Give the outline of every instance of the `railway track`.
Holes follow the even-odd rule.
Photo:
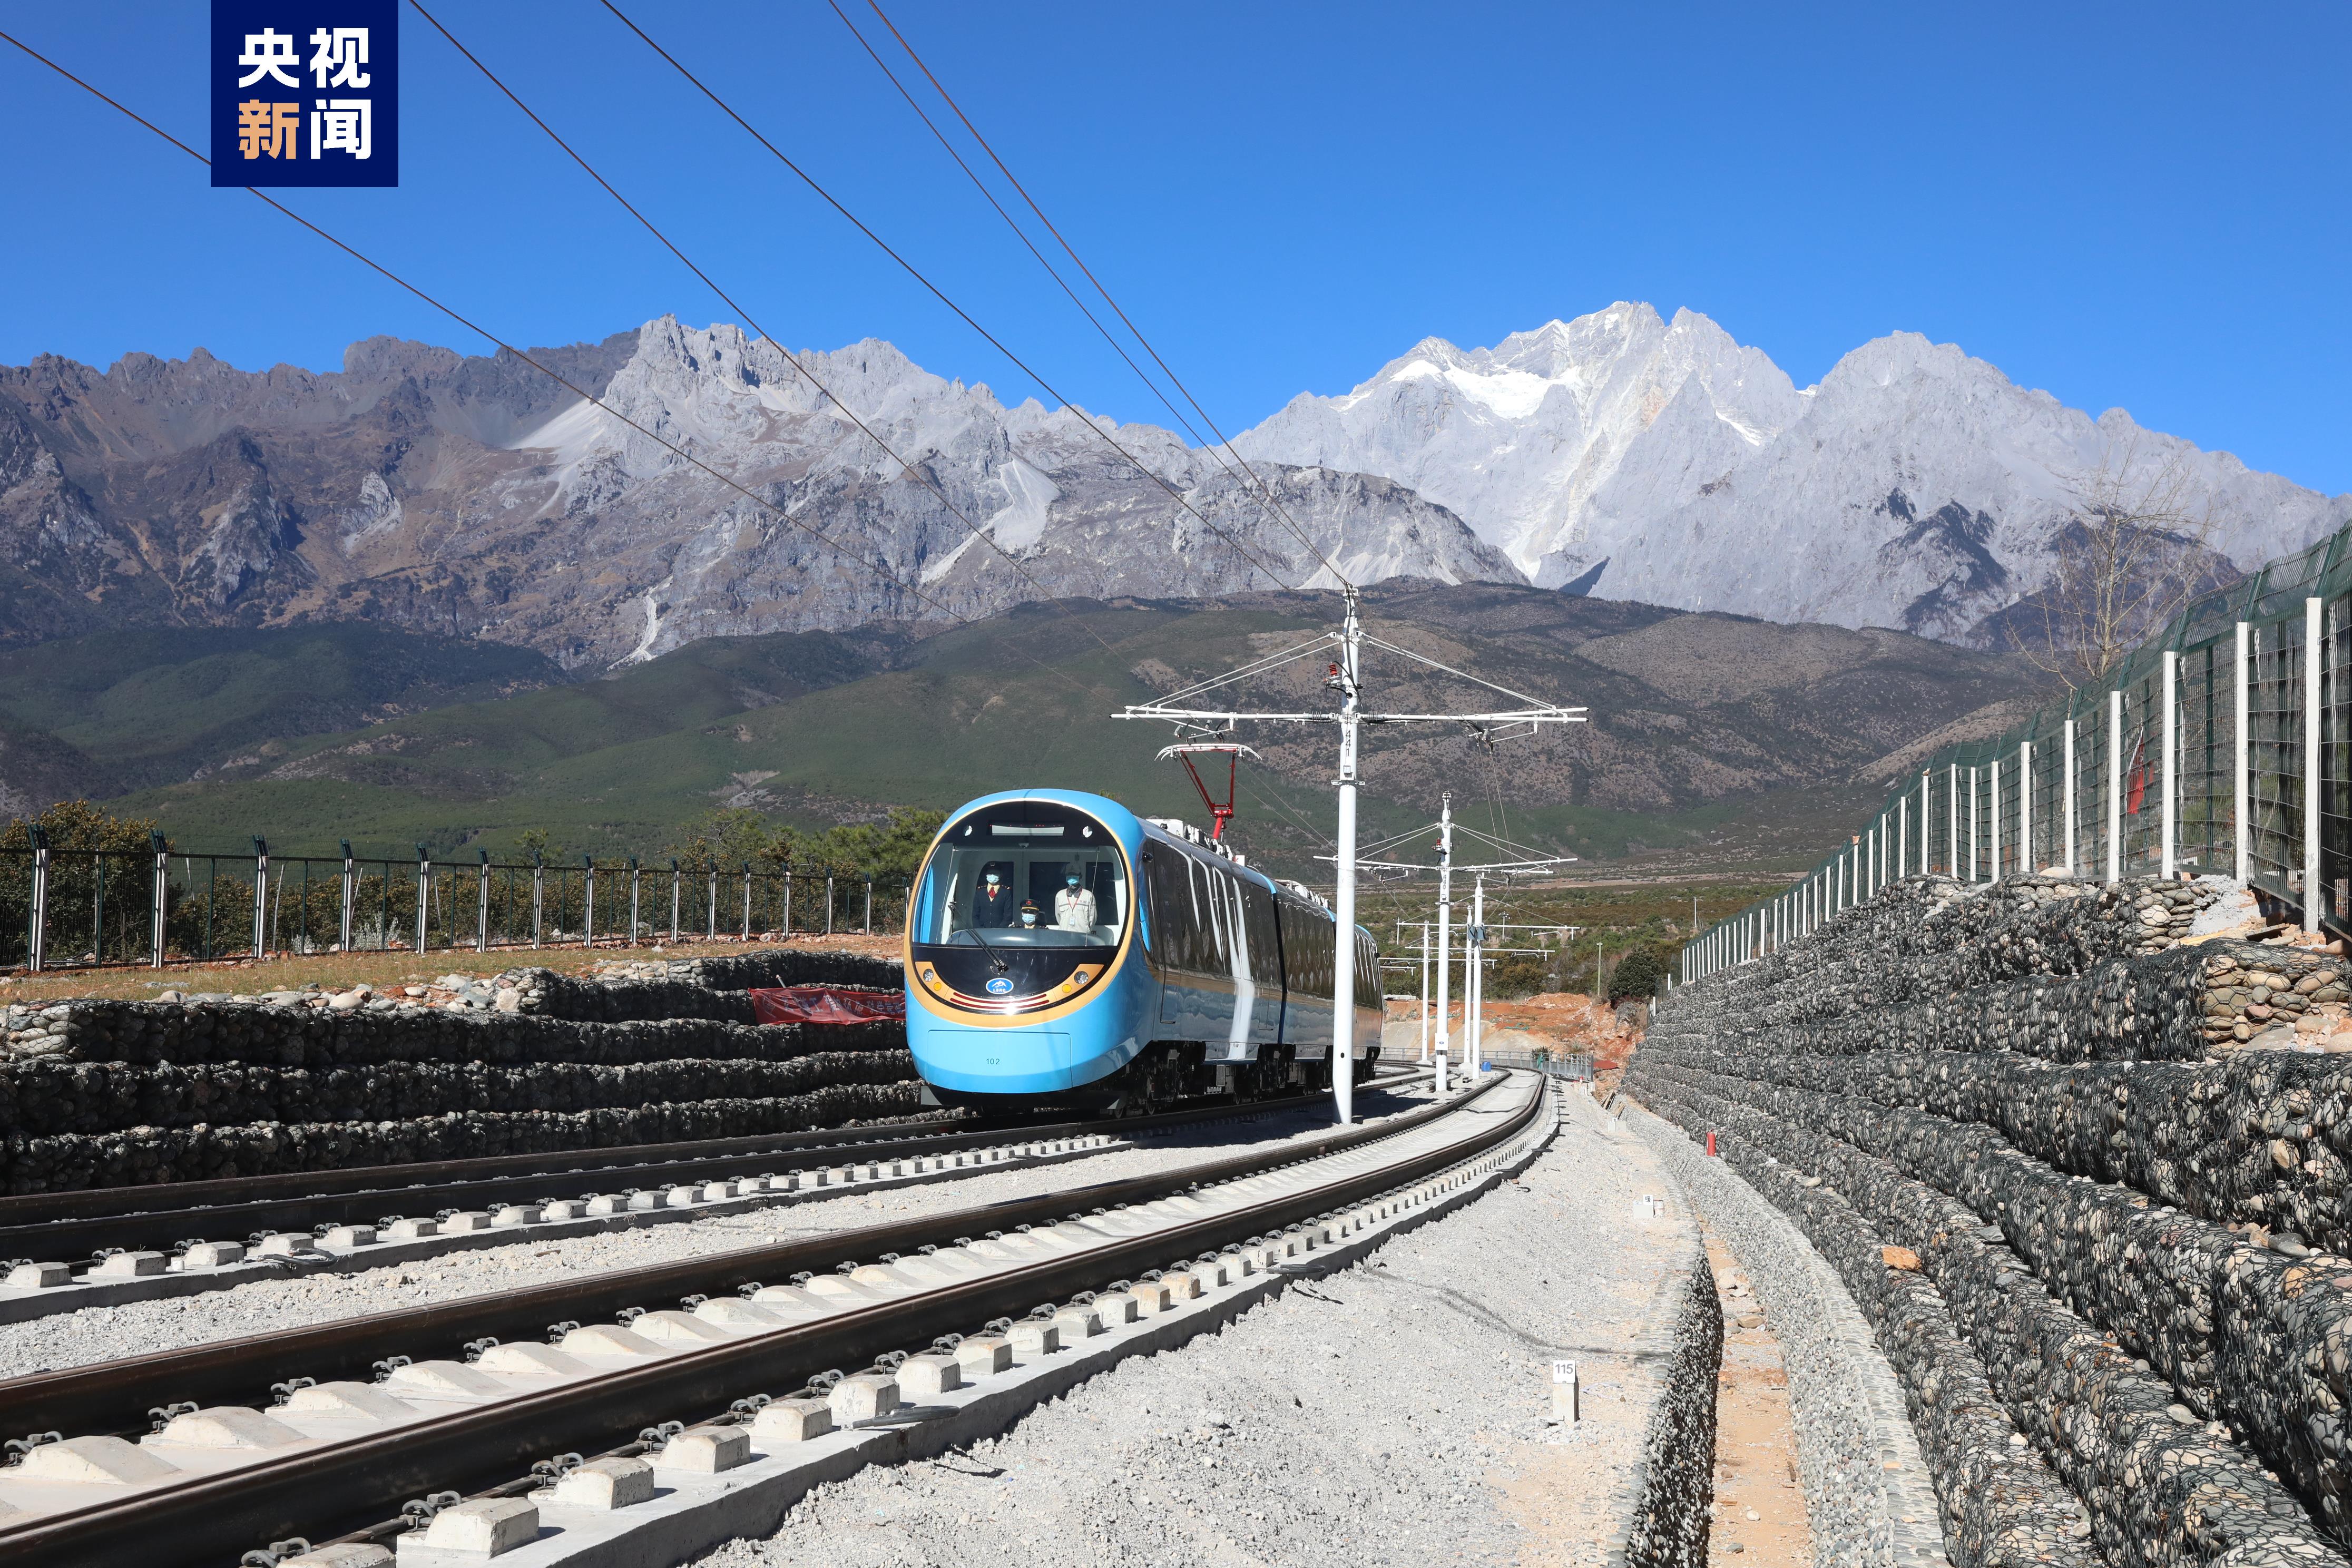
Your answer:
[[[247,1253],[262,1247],[280,1258],[347,1258],[376,1249],[387,1259],[428,1249],[382,1250],[388,1243],[432,1237],[457,1215],[467,1232],[497,1232],[517,1240],[541,1225],[614,1211],[636,1215],[801,1188],[795,1178],[821,1170],[879,1168],[1022,1146],[1085,1153],[1108,1145],[1088,1140],[1130,1139],[1204,1122],[1301,1108],[1321,1097],[1301,1095],[1187,1109],[1149,1117],[908,1129],[841,1129],[618,1149],[582,1150],[0,1198],[0,1321],[140,1294],[200,1289],[206,1275],[225,1285],[253,1277]],[[1374,1079],[1366,1087],[1393,1086],[1424,1075],[1402,1070]],[[998,1160],[943,1166],[946,1173],[968,1173]],[[575,1189],[593,1184],[575,1199],[550,1199],[549,1189]]]
[[[536,1488],[560,1517],[560,1496],[646,1494],[654,1473],[786,1472],[834,1421],[866,1425],[830,1439],[835,1447],[920,1430],[925,1416],[989,1397],[992,1382],[1051,1374],[1058,1353],[1084,1358],[1092,1341],[1205,1296],[1210,1306],[1267,1288],[1307,1250],[1399,1222],[1462,1182],[1451,1177],[1536,1128],[1547,1101],[1537,1079],[1519,1073],[1382,1121],[1142,1177],[766,1247],[0,1383],[0,1428],[74,1436],[31,1442],[1,1479],[0,1563],[152,1563],[160,1560],[232,1562],[245,1549],[289,1536],[391,1539],[415,1518],[447,1514],[402,1549],[431,1551],[474,1530],[514,1530]],[[913,1351],[904,1365],[834,1381],[839,1370]],[[580,1451],[614,1461],[569,1481]],[[901,1389],[919,1405],[911,1416],[892,1411]]]

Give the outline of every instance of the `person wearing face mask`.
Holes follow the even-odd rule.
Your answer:
[[[1019,918],[1021,928],[1034,930],[1038,927],[1041,912],[1034,901],[1024,900],[1019,909]]]
[[[1089,932],[1097,923],[1097,904],[1095,895],[1084,886],[1081,875],[1074,869],[1066,874],[1066,886],[1055,895],[1055,927],[1070,931]]]
[[[985,929],[1009,928],[1018,923],[1014,899],[1000,870],[991,868],[984,872],[980,888],[976,889],[971,924]]]

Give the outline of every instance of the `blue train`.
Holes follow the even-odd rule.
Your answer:
[[[1141,818],[1107,797],[1074,791],[1034,789],[984,795],[950,815],[913,889],[905,953],[908,1042],[929,1099],[945,1105],[1056,1104],[1138,1115],[1196,1095],[1228,1094],[1244,1100],[1329,1083],[1337,927],[1329,908],[1297,885],[1272,880],[1179,822]],[[1381,1010],[1374,940],[1360,927],[1354,931],[1357,1077],[1368,1076],[1377,1058]]]

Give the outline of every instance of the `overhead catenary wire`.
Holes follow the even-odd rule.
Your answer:
[[[1254,568],[1286,592],[1297,590],[1234,533],[1209,521],[1185,496],[1061,393],[1055,384],[973,317],[788,155],[679,59],[652,37],[611,0],[600,0],[606,9],[698,91],[926,289],[1058,403],[1070,409],[1083,425],[1139,474],[1158,487],[1207,531],[1226,542]]]
[[[1099,333],[1168,411],[1193,443],[1205,447],[1208,444],[1172,403],[1050,262],[922,107],[835,0],[826,0],[850,33],[947,153],[1024,247]]]
[[[892,574],[878,563],[866,560],[859,552],[805,522],[642,425],[509,342],[257,187],[245,186],[246,192],[414,297],[672,453],[846,558],[866,567],[886,583],[962,625],[976,626],[976,621]],[[185,142],[8,32],[0,31],[0,37],[208,168],[211,161]],[[1013,650],[1084,694],[1089,690],[1083,683],[1017,647]],[[1001,647],[1009,646],[991,637]]]
[[[1286,822],[1299,828],[1318,845],[1328,847],[1333,842],[1330,836],[1315,826],[1310,819],[1281,799],[1279,792],[1271,789],[1263,796],[1244,780],[1241,785],[1257,804],[1266,806],[1282,816]]]
[[[1160,702],[1171,702],[1240,681],[1328,648],[1336,643],[1335,634],[1324,633],[1307,642],[1276,652],[1163,696]]]
[[[969,518],[929,475],[920,471],[888,443],[724,288],[629,200],[418,0],[410,0],[411,6],[487,79],[682,264],[718,296],[759,337],[767,341],[787,363],[909,477],[928,489],[971,534],[1002,557],[1046,602],[1059,610],[1108,653],[1117,653],[1106,640],[1041,583],[984,528]]]
[[[1336,563],[1318,547],[1282,505],[1272,488],[1238,450],[1050,218],[877,0],[867,0],[872,10],[1027,206],[1216,437],[1215,443],[1202,441],[1191,425],[1060,276],[945,137],[852,22],[836,0],[826,1],[948,153],[1065,292],[1187,432],[1232,475],[1237,463],[1267,507],[1343,585],[1349,580]],[[1218,454],[1219,446],[1233,460]]]

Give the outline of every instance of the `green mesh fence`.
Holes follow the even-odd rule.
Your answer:
[[[1892,879],[1926,869],[1969,882],[2043,871],[2101,879],[2153,875],[2165,868],[2166,684],[2170,681],[2173,870],[2236,876],[2240,868],[2239,756],[2244,752],[2244,872],[2251,885],[2339,935],[2352,934],[2352,528],[2196,600],[2095,687],[2079,687],[1998,738],[1948,746],[1923,763],[1866,822],[1791,888],[1721,921],[1686,944],[1679,979],[1688,980],[1758,955],[1853,904]],[[2305,788],[2317,791],[2318,886],[2306,900]],[[2312,601],[2316,600],[2318,700],[2311,696]],[[2316,776],[2307,777],[2307,746],[2318,737]]]

